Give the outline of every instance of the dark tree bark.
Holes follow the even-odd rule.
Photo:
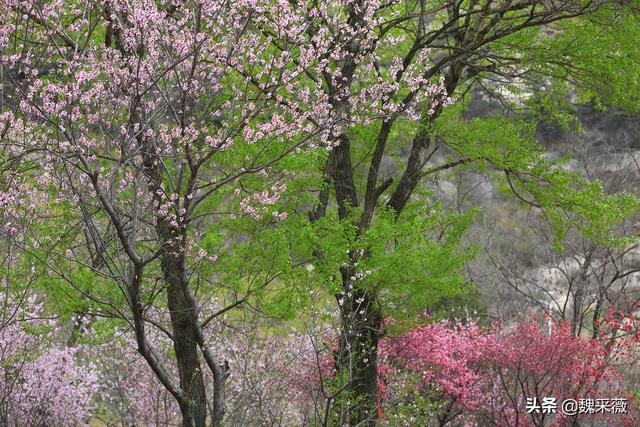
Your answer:
[[[196,304],[189,296],[189,281],[186,270],[184,241],[185,235],[183,226],[172,224],[168,218],[157,215],[156,220],[156,231],[163,246],[163,252],[160,258],[161,269],[167,289],[167,299],[172,326],[173,342],[180,382],[184,398],[178,401],[183,419],[183,427],[206,427],[207,401],[203,375],[199,358],[199,342],[197,334],[198,322],[198,312]],[[148,181],[149,189],[158,205],[162,204],[161,193],[162,173],[158,159],[153,154],[146,154],[144,158],[144,171]],[[149,153],[154,153],[155,149],[151,142],[139,137],[139,144]]]
[[[377,417],[378,392],[377,385],[377,356],[381,325],[381,314],[375,300],[375,296],[367,292],[355,291],[351,298],[346,299],[341,308],[341,319],[342,333],[339,340],[339,348],[336,358],[337,371],[348,375],[348,382],[345,389],[353,405],[341,405],[340,424],[352,426],[375,426]]]
[[[183,427],[204,427],[206,423],[207,411],[205,386],[199,358],[198,343],[195,331],[192,325],[197,322],[197,307],[193,306],[185,294],[185,288],[189,285],[186,275],[184,255],[167,252],[161,257],[161,266],[167,287],[167,296],[173,332],[175,353],[181,386],[190,404],[180,406],[183,417]]]

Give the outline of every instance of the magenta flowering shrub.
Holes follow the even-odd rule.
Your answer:
[[[569,325],[560,324],[549,332],[541,329],[535,321],[517,322],[511,330],[483,329],[473,322],[442,322],[420,325],[397,337],[387,337],[381,343],[379,368],[383,418],[392,419],[403,415],[398,407],[411,407],[419,401],[423,408],[413,408],[405,419],[437,420],[441,425],[453,422],[473,426],[495,425],[500,426],[530,426],[569,425],[577,419],[587,419],[611,425],[636,425],[636,403],[625,389],[623,381],[615,366],[619,364],[634,364],[637,359],[638,329],[632,322],[608,319],[603,323],[611,326],[603,338],[589,341],[571,335]],[[590,399],[615,397],[629,398],[629,414],[578,414],[569,417],[562,414],[560,404],[564,399]],[[555,413],[526,412],[527,398],[540,402],[551,397],[557,399],[558,406]],[[617,330],[628,332],[623,338],[612,340]]]
[[[485,333],[475,322],[465,325],[458,323],[440,322],[418,326],[407,333],[396,337],[390,337],[382,341],[380,345],[381,360],[380,373],[384,377],[393,373],[393,367],[399,365],[410,371],[422,373],[421,383],[416,386],[424,392],[431,388],[437,389],[439,396],[454,400],[466,408],[473,409],[478,407],[482,398],[481,393],[483,375],[476,367],[486,357],[485,350],[496,346],[496,336]],[[383,396],[386,390],[384,380],[379,387]]]
[[[606,380],[616,374],[607,359],[599,350],[601,343],[594,341],[588,342],[579,337],[571,336],[569,324],[562,324],[549,335],[534,322],[517,324],[514,330],[499,338],[497,346],[485,349],[485,358],[491,369],[489,385],[499,393],[489,395],[483,412],[495,414],[493,421],[500,426],[515,422],[526,425],[542,425],[541,414],[526,415],[524,408],[527,398],[534,398],[541,403],[545,397],[554,397],[558,400],[588,398],[597,394],[615,392]],[[561,424],[562,418],[560,413],[557,422]]]

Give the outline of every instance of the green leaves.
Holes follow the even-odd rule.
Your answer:
[[[604,7],[591,15],[557,22],[543,32],[536,28],[515,33],[492,45],[492,50],[498,55],[508,58],[518,58],[514,65],[520,72],[525,71],[530,79],[551,86],[553,92],[559,86],[569,84],[579,103],[593,103],[601,108],[614,105],[629,111],[637,111],[640,107],[638,95],[640,87],[640,48],[637,42],[640,32],[640,19],[634,11],[628,10],[621,11],[613,8]],[[548,97],[548,93],[543,92],[542,97]]]
[[[385,306],[396,314],[412,315],[421,312],[442,298],[463,294],[466,290],[466,281],[461,271],[464,266],[476,253],[476,248],[462,246],[462,236],[473,220],[477,210],[472,210],[461,214],[447,213],[439,206],[421,202],[416,202],[407,206],[397,222],[392,212],[384,211],[376,218],[370,229],[365,232],[360,243],[363,249],[368,248],[371,255],[363,259],[358,269],[371,272],[363,281],[362,286],[374,288],[385,296]]]
[[[509,119],[499,116],[480,118],[467,121],[462,118],[461,108],[451,108],[434,125],[433,134],[464,159],[470,159],[477,170],[487,173],[497,181],[503,191],[517,197],[525,207],[532,208],[546,217],[554,235],[556,250],[562,250],[562,240],[570,229],[575,229],[596,243],[612,246],[622,246],[629,243],[629,239],[616,233],[614,228],[640,209],[640,201],[628,193],[605,194],[600,181],[590,181],[579,173],[568,168],[565,158],[550,160],[544,156],[543,148],[534,139],[534,123],[520,119]]]
[[[397,221],[391,209],[380,209],[369,228],[358,236],[354,224],[359,210],[354,210],[351,220],[339,222],[332,214],[308,227],[302,240],[310,243],[308,250],[318,255],[314,262],[314,283],[325,285],[325,289],[334,295],[339,295],[343,290],[339,272],[341,267],[353,263],[350,254],[360,254],[354,264],[355,276],[351,279],[355,287],[382,295],[381,301],[383,308],[396,316],[413,316],[441,299],[463,294],[469,290],[461,269],[476,253],[476,248],[462,246],[462,236],[473,220],[476,210],[458,214],[445,213],[440,205],[430,205],[423,202],[410,203]]]

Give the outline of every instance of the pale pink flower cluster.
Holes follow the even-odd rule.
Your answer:
[[[95,367],[90,363],[81,363],[77,358],[78,348],[59,348],[51,344],[51,336],[26,333],[25,327],[41,327],[56,328],[55,321],[37,320],[42,311],[42,307],[31,300],[26,300],[27,307],[19,307],[10,301],[0,319],[0,402],[3,402],[3,410],[11,427],[38,425],[59,426],[87,426],[94,408],[93,397],[97,389],[97,379],[95,375]],[[24,320],[32,317],[36,320]]]
[[[208,326],[209,346],[221,350],[220,358],[229,362],[230,376],[226,384],[226,409],[225,422],[229,425],[260,425],[267,424],[290,425],[308,425],[314,413],[314,405],[323,399],[316,382],[320,374],[318,361],[324,361],[320,340],[311,335],[293,331],[288,334],[276,335],[257,328],[248,329],[224,326],[222,322],[215,320]],[[102,410],[116,416],[123,425],[138,425],[161,426],[179,424],[180,413],[174,400],[162,386],[136,350],[136,342],[127,334],[123,334],[118,340],[86,349],[85,356],[96,360],[99,389],[97,393],[97,400]],[[163,351],[160,355],[166,363],[171,359],[172,342],[155,327],[148,330],[150,342]],[[202,307],[203,315],[220,310],[217,305]],[[169,322],[165,315],[152,316],[155,321],[162,323]],[[214,391],[207,389],[208,396]]]
[[[14,236],[20,231],[25,231],[33,219],[33,213],[38,201],[35,190],[24,182],[24,178],[16,174],[7,176],[0,175],[0,179],[4,181],[0,186],[0,218],[1,222],[0,231],[0,235]]]
[[[16,411],[15,415],[19,425],[77,426],[88,425],[90,412],[94,409],[92,398],[98,387],[93,365],[82,366],[76,360],[77,349],[68,348],[60,349],[50,348],[37,358],[20,366],[18,379],[15,384],[15,388],[10,395],[10,399]]]
[[[271,188],[271,192],[265,191],[258,193],[254,193],[242,199],[239,206],[239,210],[246,215],[252,217],[257,220],[261,219],[263,214],[269,212],[269,206],[273,206],[280,198],[283,192],[286,191],[286,184],[274,184]],[[271,212],[272,217],[282,221],[287,219],[287,213],[275,210]],[[239,196],[241,192],[239,189],[234,190],[234,195]]]
[[[159,382],[140,354],[136,350],[135,339],[126,333],[114,341],[86,348],[85,357],[97,359],[97,374],[99,387],[96,393],[97,402],[100,408],[111,416],[115,417],[123,425],[165,426],[178,424],[180,412],[174,399]],[[150,329],[150,339],[166,351],[171,347],[170,342],[155,329]]]
[[[25,44],[19,52],[0,57],[3,67],[22,71],[21,90],[17,92],[15,113],[2,113],[4,150],[16,158],[27,158],[40,166],[35,178],[41,193],[55,189],[54,203],[70,202],[79,212],[81,203],[93,204],[98,196],[110,202],[118,213],[128,218],[135,205],[138,227],[166,222],[175,230],[186,227],[194,206],[224,183],[232,184],[249,171],[262,170],[255,164],[257,153],[294,153],[319,147],[334,149],[350,126],[400,117],[412,121],[450,102],[442,79],[428,74],[431,63],[428,49],[419,49],[411,61],[402,61],[408,40],[399,34],[379,34],[379,30],[399,12],[400,4],[371,1],[298,2],[226,1],[175,2],[169,15],[163,2],[148,0],[110,0],[107,17],[112,35],[120,34],[122,39],[108,46],[86,31],[94,26],[91,1],[71,6],[60,0],[37,2],[10,0],[0,3],[0,15],[12,18],[0,24],[0,46],[13,37]],[[287,213],[272,208],[281,190],[254,193],[241,201],[236,212],[256,218],[287,219]],[[236,149],[250,151],[243,158],[246,168],[230,167]],[[195,180],[187,195],[177,183],[186,176],[187,165]],[[142,171],[155,165],[162,176],[152,179]],[[152,229],[136,230],[136,236],[153,236]],[[47,26],[32,25],[33,16],[48,22]],[[8,191],[0,197],[5,205],[14,195]],[[350,9],[361,15],[357,21],[348,19]],[[4,221],[9,232],[16,232],[13,221]],[[52,43],[67,34],[66,43]],[[264,189],[273,184],[265,179]]]

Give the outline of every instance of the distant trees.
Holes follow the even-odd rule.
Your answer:
[[[554,320],[568,322],[574,335],[597,337],[598,333],[598,323],[611,307],[629,314],[637,310],[637,300],[640,293],[640,253],[637,235],[637,215],[633,215],[615,228],[620,234],[630,236],[627,244],[615,247],[593,240],[577,232],[569,232],[564,240],[564,250],[560,252],[551,250],[553,236],[546,230],[547,226],[544,218],[537,215],[519,216],[511,215],[508,222],[491,227],[484,223],[482,240],[492,244],[483,244],[486,250],[482,258],[473,262],[479,269],[487,271],[495,268],[497,275],[487,275],[496,281],[491,285],[483,284],[488,293],[504,292],[506,301],[522,310],[533,307],[540,312],[548,311]],[[638,154],[626,141],[614,140],[603,142],[585,140],[582,144],[568,149],[577,154],[568,166],[572,169],[587,176],[589,180],[602,182],[604,192],[611,194],[622,192],[636,193],[640,180],[640,169],[637,164]],[[517,238],[513,236],[512,228],[518,227],[522,230],[525,223],[528,228],[525,234]],[[508,243],[511,238],[515,239],[519,245],[530,249],[516,250]],[[512,212],[515,207],[507,202],[499,204],[505,212]],[[496,297],[496,304],[503,302],[502,298]],[[501,310],[502,315],[508,315],[506,310]],[[585,134],[581,139],[589,138]]]

